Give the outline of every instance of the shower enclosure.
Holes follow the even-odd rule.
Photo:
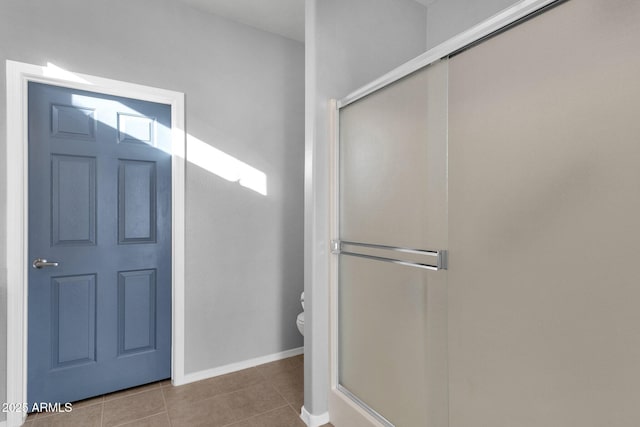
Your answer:
[[[640,426],[637,404],[640,388],[640,290],[636,265],[640,250],[640,70],[640,5],[634,0],[542,2],[547,9],[521,15],[508,29],[478,37],[475,44],[423,58],[419,66],[411,65],[336,104],[334,158],[332,255],[332,363],[331,418],[336,426],[586,426]]]

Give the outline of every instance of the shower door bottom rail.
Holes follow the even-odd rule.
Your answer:
[[[342,385],[338,384],[336,388],[348,398],[376,419],[385,427],[394,427],[396,426],[392,423],[382,415],[372,408],[366,403],[359,398]]]

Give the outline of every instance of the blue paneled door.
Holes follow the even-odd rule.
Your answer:
[[[36,402],[70,402],[171,377],[171,193],[170,106],[35,83],[29,83],[29,259],[41,268],[29,266],[28,313],[28,398],[30,405]]]

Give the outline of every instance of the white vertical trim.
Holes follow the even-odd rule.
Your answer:
[[[328,380],[329,362],[328,341],[329,337],[328,322],[327,274],[328,270],[328,232],[327,201],[328,194],[325,171],[327,162],[324,142],[318,140],[320,131],[317,127],[319,118],[324,127],[324,106],[316,105],[318,100],[317,87],[316,62],[318,51],[314,35],[315,31],[315,17],[319,0],[305,0],[305,14],[307,41],[305,48],[305,165],[304,236],[304,281],[306,305],[305,316],[305,364],[304,405],[313,412],[326,412],[328,405]]]
[[[6,102],[7,112],[7,125],[6,160],[7,164],[6,177],[7,182],[6,231],[7,309],[7,403],[26,403],[26,332],[26,314],[23,303],[26,299],[26,267],[27,263],[25,223],[25,215],[28,211],[26,194],[28,185],[25,175],[25,163],[27,158],[26,147],[22,142],[26,133],[26,108],[24,100],[24,83],[19,64],[7,61],[6,70],[7,98]],[[10,411],[7,415],[7,425],[12,426],[20,425],[24,422],[26,414]]]
[[[329,185],[330,201],[329,205],[330,235],[331,240],[339,240],[339,222],[340,200],[339,194],[340,168],[339,125],[339,109],[337,105],[337,100],[333,99],[329,103],[329,134],[330,138],[329,145],[329,173],[330,181]],[[338,384],[338,292],[339,256],[335,254],[329,254],[329,328],[330,332],[329,347],[330,351],[329,366],[330,381],[329,384],[331,390],[335,390]]]
[[[186,195],[186,142],[185,119],[185,105],[184,94],[176,92],[175,101],[171,103],[172,127],[172,273],[172,383],[182,383],[185,374],[185,263],[186,231],[185,227],[186,221],[185,217]]]
[[[172,274],[172,379],[180,382],[184,376],[184,294],[185,256],[185,167],[186,155],[184,119],[185,109],[183,93],[65,71],[51,65],[39,66],[12,61],[6,61],[7,100],[7,201],[7,248],[6,252],[7,276],[7,403],[26,403],[27,386],[26,359],[27,355],[28,223],[28,183],[27,86],[30,81],[171,105],[172,115]],[[26,417],[24,413],[8,413],[6,425],[10,427],[21,425]]]

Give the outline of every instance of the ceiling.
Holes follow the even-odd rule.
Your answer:
[[[211,13],[266,31],[281,35],[294,40],[304,42],[304,0],[180,0],[205,12]],[[426,6],[437,0],[414,0]]]

